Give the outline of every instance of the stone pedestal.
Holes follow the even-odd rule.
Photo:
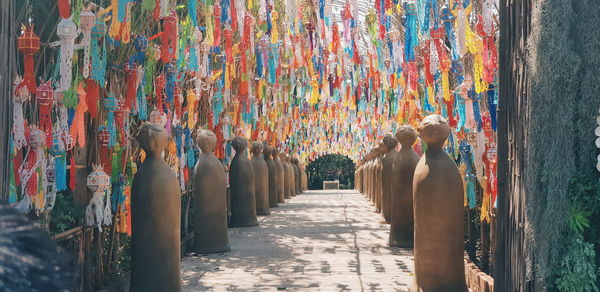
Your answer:
[[[146,153],[146,158],[139,168],[133,180],[131,200],[132,231],[131,246],[131,272],[130,291],[181,291],[180,266],[180,237],[181,195],[178,180],[168,164],[162,159],[161,154],[168,145],[168,134],[162,126],[154,124],[146,124],[141,129],[137,137],[140,146]]]
[[[210,131],[204,130],[200,130],[197,136],[197,144],[203,152],[198,156],[198,161],[195,167],[193,180],[194,212],[194,233],[193,250],[197,253],[201,254],[206,253],[216,253],[230,250],[230,245],[228,240],[227,225],[227,208],[226,179],[223,166],[213,153],[217,140],[215,135]]]
[[[230,227],[245,227],[258,225],[256,209],[255,186],[255,180],[253,167],[251,162],[247,156],[247,147],[248,143],[246,139],[242,137],[235,137],[232,141],[232,146],[236,152],[230,166],[230,186],[231,208],[231,216]]]

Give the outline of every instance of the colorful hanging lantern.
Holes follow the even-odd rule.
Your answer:
[[[91,53],[90,51],[91,47],[90,45],[91,41],[91,34],[92,30],[96,23],[96,17],[94,13],[86,6],[80,14],[80,27],[83,31],[83,38],[81,42],[84,48],[83,73],[83,78],[89,78],[90,71],[91,67],[90,57]]]
[[[39,51],[40,47],[40,42],[38,38],[33,31],[34,26],[27,24],[21,36],[17,39],[17,43],[18,49],[23,54],[24,58],[24,74],[22,83],[17,87],[17,91],[22,86],[26,86],[30,93],[36,92],[36,85],[34,67],[34,62],[33,55]]]
[[[107,124],[109,135],[109,147],[115,146],[117,142],[117,137],[115,119],[114,114],[119,108],[119,103],[114,94],[109,94],[103,101],[104,109],[108,112],[107,119]]]
[[[43,83],[37,88],[36,93],[36,100],[39,105],[39,128],[45,132],[47,141],[47,145],[52,145],[52,122],[50,114],[51,109],[54,99],[54,91],[51,85],[51,80]]]
[[[91,226],[96,225],[101,232],[102,230],[102,225],[109,225],[111,220],[110,200],[108,199],[104,203],[104,194],[109,191],[110,183],[110,177],[102,169],[101,165],[94,165],[93,171],[87,178],[87,186],[93,192],[93,196],[86,209],[86,225]],[[108,205],[108,211],[106,208]]]
[[[74,42],[78,34],[77,31],[77,27],[73,21],[69,18],[63,18],[58,24],[56,33],[59,39],[60,47],[60,80],[58,88],[58,91],[67,91],[71,87],[72,75],[72,66],[74,47]]]

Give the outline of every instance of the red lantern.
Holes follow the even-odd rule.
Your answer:
[[[22,83],[18,86],[16,90],[20,89],[22,86],[26,86],[30,93],[35,92],[36,88],[35,76],[34,67],[34,62],[33,55],[39,51],[40,47],[40,42],[38,38],[33,31],[33,25],[25,25],[25,29],[22,35],[18,38],[17,42],[19,51],[24,55],[24,77]]]
[[[54,99],[54,92],[49,80],[37,88],[36,93],[36,99],[39,105],[39,128],[45,132],[47,141],[47,145],[52,145],[52,123],[50,113],[51,109]]]

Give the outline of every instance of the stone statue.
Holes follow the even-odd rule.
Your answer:
[[[290,177],[290,197],[296,196],[295,189],[295,176],[292,160],[292,156],[288,154],[286,157],[286,161],[289,173],[288,172],[288,176]]]
[[[251,161],[248,159],[246,150],[248,143],[246,139],[242,137],[235,137],[232,141],[232,147],[235,149],[236,153],[230,164],[230,186],[231,208],[231,214],[230,227],[245,227],[258,225],[256,209],[255,186],[254,170]]]
[[[131,272],[130,291],[181,291],[180,266],[180,237],[181,195],[178,180],[169,166],[160,155],[168,145],[169,138],[167,132],[162,126],[154,124],[146,124],[141,128],[137,137],[140,147],[146,152],[146,158],[139,168],[133,179],[131,202],[132,229],[131,250]]]
[[[420,136],[428,146],[425,153],[416,166],[413,184],[413,192],[415,224],[415,247],[414,251],[415,267],[415,276],[410,291],[431,291],[466,292],[464,261],[464,192],[462,179],[456,164],[443,150],[443,146],[450,132],[450,128],[444,118],[438,115],[431,115],[424,118],[419,127]]]
[[[308,179],[306,171],[306,169],[305,165],[302,165],[301,169],[302,171],[301,173],[303,181],[303,191],[307,191],[308,189]]]
[[[285,170],[282,162],[281,155],[278,149],[274,148],[273,147],[272,157],[273,155],[273,160],[275,163],[276,168],[277,172],[277,195],[278,203],[285,203]]]
[[[269,208],[278,207],[278,199],[277,195],[278,189],[278,176],[276,162],[272,158],[273,152],[273,148],[267,145],[263,151],[265,163],[266,163],[268,171],[268,186]]]
[[[383,140],[385,145],[386,151],[382,159],[382,193],[382,213],[386,223],[391,223],[391,201],[392,181],[393,183],[392,177],[394,162],[397,153],[395,149],[398,143],[397,139],[391,135],[386,135]]]
[[[194,212],[194,233],[193,250],[198,254],[226,252],[230,250],[230,245],[228,240],[227,225],[227,214],[226,179],[223,166],[219,160],[213,154],[217,139],[213,132],[206,130],[199,130],[196,140],[197,144],[202,151],[198,158],[198,161],[195,167],[193,180]]]
[[[291,186],[293,182],[292,180],[291,171],[289,164],[289,158],[286,153],[281,153],[280,159],[282,160],[282,165],[283,167],[285,180],[284,181],[284,189],[285,199],[290,199],[291,197]]]
[[[412,147],[415,142],[418,134],[410,125],[400,126],[396,134],[397,141],[399,141],[402,146],[401,150],[396,154],[393,171],[391,178],[393,183],[391,193],[391,223],[389,239],[389,246],[394,247],[412,248],[414,245],[414,229],[413,206],[413,181],[414,171],[419,159],[419,157]]]
[[[292,164],[294,172],[295,180],[295,191],[296,195],[300,194],[301,192],[301,179],[300,170],[298,165],[299,161],[299,159],[294,157],[292,160]]]
[[[382,195],[382,180],[381,182],[382,176],[382,155],[386,152],[385,147],[381,142],[377,150],[377,155],[374,162],[374,183],[375,187],[374,188],[375,202],[376,212],[381,213],[381,209],[382,203],[381,205]]]
[[[262,156],[264,145],[260,142],[256,141],[252,143],[251,151],[253,156],[251,160],[254,171],[255,179],[255,191],[256,201],[257,215],[270,215],[269,204],[269,184],[268,169],[265,161]]]

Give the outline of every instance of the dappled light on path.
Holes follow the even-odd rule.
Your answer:
[[[387,247],[389,225],[380,224],[380,215],[373,212],[373,208],[362,195],[354,191],[309,191],[292,199],[278,208],[273,208],[270,216],[259,218],[260,222],[258,227],[241,228],[229,228],[231,252],[212,255],[197,255],[186,256],[182,261],[182,278],[185,291],[275,291],[279,290],[298,291],[406,291],[413,272],[412,250]]]

